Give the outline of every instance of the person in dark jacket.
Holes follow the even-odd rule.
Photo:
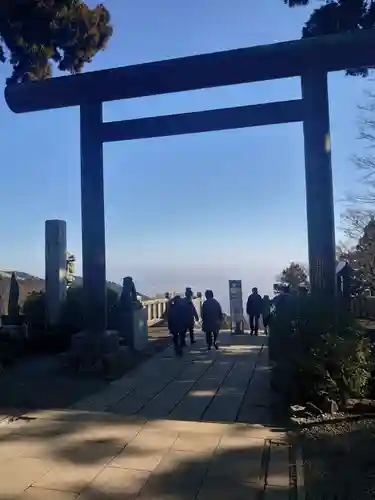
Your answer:
[[[171,298],[169,292],[166,292],[165,294],[165,298],[167,301],[165,310],[162,316],[163,320],[166,322],[168,322],[168,316],[170,307],[173,300],[173,298]]]
[[[186,288],[185,295],[183,302],[184,310],[183,308],[184,328],[184,345],[186,345],[186,335],[189,330],[190,341],[191,345],[195,343],[194,331],[194,327],[195,321],[199,321],[199,317],[196,310],[192,299],[193,295],[191,288]]]
[[[177,356],[182,356],[183,350],[182,350],[184,342],[184,333],[183,310],[183,306],[181,297],[177,295],[169,302],[169,307],[167,319],[168,323],[168,328],[173,338],[174,349]]]
[[[219,302],[214,298],[214,293],[210,290],[206,290],[205,295],[206,299],[202,306],[202,329],[205,333],[208,350],[211,350],[212,342],[216,350],[218,346],[217,340],[220,329],[222,323],[223,317],[222,309]]]
[[[280,311],[284,312],[289,309],[289,307],[293,301],[293,299],[289,285],[282,285],[280,291],[275,297],[273,301],[275,308],[276,313],[280,312]]]
[[[270,322],[271,320],[271,312],[272,302],[269,296],[268,295],[264,295],[263,299],[262,318],[263,325],[265,334],[268,335]]]
[[[250,334],[253,335],[253,334],[258,335],[260,314],[262,314],[263,305],[263,301],[261,296],[260,296],[256,287],[254,287],[251,293],[248,298],[246,307],[246,311],[249,317],[250,329]]]

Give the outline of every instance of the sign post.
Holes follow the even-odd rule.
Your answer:
[[[235,324],[235,331],[234,333],[238,334],[243,333],[243,309],[242,288],[242,284],[241,280],[229,280],[229,292],[230,306],[231,328],[232,331],[233,321]]]

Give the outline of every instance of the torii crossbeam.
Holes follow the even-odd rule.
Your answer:
[[[293,122],[303,122],[305,159],[309,262],[311,290],[332,298],[336,293],[334,219],[327,80],[327,72],[375,66],[375,30],[364,30],[353,34],[333,35],[161,61],[50,79],[42,82],[20,84],[7,87],[4,94],[9,108],[16,113],[22,113],[75,106],[80,106],[81,154],[82,241],[83,277],[86,331],[103,332],[106,328],[106,280],[103,163],[103,143],[108,142],[165,136]],[[102,103],[117,100],[290,77],[301,77],[302,99],[181,114],[104,123],[102,117]]]

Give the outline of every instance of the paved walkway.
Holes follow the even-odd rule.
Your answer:
[[[270,393],[268,386],[267,346],[265,337],[235,336],[223,332],[220,351],[207,352],[201,334],[196,345],[189,348],[182,359],[175,359],[171,348],[149,360],[132,373],[114,382],[105,390],[81,401],[66,411],[47,411],[30,414],[25,418],[0,425],[0,499],[87,500],[97,499],[130,500],[216,500],[220,498],[234,500],[287,500],[291,494],[289,449],[283,432],[272,427],[269,413]]]

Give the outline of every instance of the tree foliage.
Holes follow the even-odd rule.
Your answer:
[[[315,2],[320,6],[313,11],[302,30],[302,35],[304,38],[329,34],[350,33],[357,30],[374,28],[375,24],[375,0],[324,0],[324,1]],[[284,0],[284,3],[290,7],[305,6],[314,2],[307,0]],[[354,74],[367,75],[367,69],[362,69],[358,69],[349,71],[350,74]]]
[[[358,192],[351,192],[347,194],[346,200],[348,205],[346,210],[342,216],[343,229],[345,233],[355,244],[351,247],[342,250],[340,259],[348,261],[355,272],[358,291],[368,290],[375,291],[375,240],[375,156],[373,152],[375,141],[375,93],[367,91],[367,99],[365,104],[360,106],[361,114],[359,124],[359,139],[364,142],[365,155],[353,157],[353,163],[360,174],[359,181],[361,188]]]
[[[280,314],[277,313],[271,326],[269,342],[270,355],[273,363],[271,382],[274,388],[288,404],[305,404],[310,401],[320,407],[329,398],[344,406],[349,397],[363,397],[367,391],[371,366],[371,351],[368,340],[353,316],[340,308],[333,310],[329,303],[313,296],[307,296],[295,299],[292,307]]]
[[[347,33],[362,29],[369,29],[375,26],[375,0],[326,0],[317,2],[319,7],[315,9],[306,23],[303,29],[303,37],[319,36],[328,34]],[[314,2],[308,0],[283,0],[289,7],[304,6],[308,5]]]
[[[8,305],[8,315],[12,320],[16,320],[19,315],[19,286],[16,275],[13,271],[11,276],[10,285]]]
[[[353,285],[355,293],[360,293],[366,290],[369,290],[375,292],[375,219],[370,219],[363,231],[356,245],[350,249],[343,250],[339,260],[344,260],[350,264],[354,272],[354,280]]]
[[[13,68],[12,76],[7,80],[7,84],[46,79],[52,76],[52,67],[54,62],[59,70],[74,73],[80,72],[85,64],[91,61],[98,51],[103,50],[113,31],[108,10],[101,4],[91,9],[83,0],[0,0],[0,60],[4,62],[8,59]]]
[[[37,328],[41,330],[45,328],[46,322],[46,316],[45,311],[46,307],[45,300],[45,291],[32,291],[28,296],[25,301],[23,307],[23,313],[25,317],[26,321],[31,330]]]
[[[60,327],[67,332],[75,333],[84,330],[84,319],[83,314],[84,310],[83,303],[83,286],[73,286],[68,288],[65,302],[63,305],[61,313]],[[119,299],[119,294],[107,286],[107,292],[106,296],[107,300],[107,323],[111,324],[111,314]]]
[[[302,287],[308,287],[308,276],[306,268],[302,265],[291,261],[291,264],[283,270],[277,279],[277,283],[275,285],[275,290],[280,292],[282,288],[286,286],[290,289],[291,292],[296,292]]]

